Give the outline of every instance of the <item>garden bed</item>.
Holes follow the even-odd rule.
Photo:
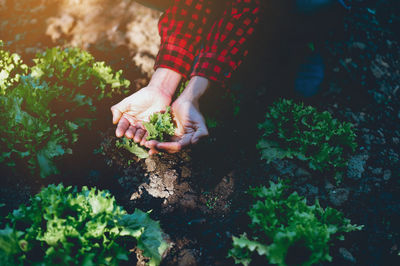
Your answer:
[[[262,122],[269,105],[279,98],[298,98],[291,92],[290,57],[275,51],[282,40],[270,38],[268,28],[260,34],[255,50],[266,48],[262,55],[250,52],[248,60],[235,78],[231,91],[234,100],[224,95],[220,88],[210,87],[201,109],[217,123],[210,129],[210,136],[195,146],[178,154],[164,154],[137,161],[131,153],[115,148],[115,137],[109,107],[122,99],[122,95],[108,100],[98,108],[102,119],[94,128],[82,132],[79,140],[73,147],[74,153],[59,162],[60,174],[43,179],[32,177],[25,171],[14,172],[1,165],[0,203],[6,204],[0,209],[3,217],[49,184],[62,182],[66,185],[86,186],[109,190],[119,204],[131,214],[135,208],[151,212],[150,217],[159,221],[170,245],[161,265],[232,265],[234,260],[226,257],[232,245],[232,236],[237,236],[246,231],[251,219],[247,216],[252,200],[246,192],[250,186],[266,185],[271,181],[277,182],[279,178],[291,181],[291,191],[296,191],[311,203],[318,199],[323,207],[330,206],[340,210],[355,224],[364,225],[363,230],[347,234],[345,241],[337,242],[331,250],[333,261],[323,265],[397,265],[400,257],[400,234],[398,226],[400,219],[400,80],[399,19],[400,5],[394,0],[374,1],[353,1],[354,7],[324,40],[317,43],[326,62],[326,78],[321,93],[306,102],[321,111],[329,111],[335,118],[352,123],[356,132],[358,147],[351,157],[340,182],[335,182],[332,173],[309,170],[303,162],[293,159],[274,160],[269,164],[262,160],[256,145],[261,134],[256,125]],[[0,0],[0,35],[9,50],[19,53],[28,65],[36,53],[57,45],[66,46],[79,46],[90,51],[97,60],[103,60],[115,69],[123,69],[125,78],[130,79],[132,92],[148,82],[159,41],[156,29],[158,13],[128,1],[76,1],[28,0],[20,1]]]

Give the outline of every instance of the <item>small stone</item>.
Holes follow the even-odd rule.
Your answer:
[[[364,168],[367,160],[369,156],[365,154],[360,154],[351,157],[348,164],[347,175],[349,178],[358,180],[359,179],[361,178],[365,170]]]
[[[367,128],[363,128],[360,130],[364,133],[368,133],[371,131]]]
[[[345,248],[341,247],[340,249],[339,247],[339,252],[343,257],[346,260],[353,263],[356,263],[356,260],[352,254]]]
[[[329,198],[332,204],[336,206],[340,206],[346,201],[347,201],[349,194],[349,190],[345,188],[338,188],[340,189],[336,189],[329,192]]]
[[[375,138],[373,136],[369,134],[364,134],[366,135],[362,135],[362,138],[366,145],[371,145],[371,141]]]
[[[388,152],[387,158],[392,162],[395,163],[399,162],[400,159],[398,153],[397,153],[392,149],[391,148]]]
[[[359,42],[353,42],[352,46],[355,48],[356,48],[363,50],[367,48],[365,47],[367,47],[365,43]]]
[[[383,174],[383,179],[386,181],[390,179],[391,177],[391,171],[389,170],[385,170]]]
[[[376,139],[375,143],[379,145],[382,145],[386,144],[386,140],[383,138],[376,138]]]
[[[378,176],[382,174],[382,168],[376,168],[371,171],[373,175],[377,175]]]
[[[142,189],[137,190],[139,191],[133,193],[130,198],[130,200],[135,200],[141,198],[141,197],[143,193]]]

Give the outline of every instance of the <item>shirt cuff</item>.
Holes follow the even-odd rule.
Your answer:
[[[232,75],[232,73],[237,67],[235,62],[230,60],[230,58],[219,55],[215,53],[199,53],[199,59],[195,66],[193,71],[190,76],[200,76],[205,77],[212,81],[219,83],[221,86],[225,87],[227,82]]]
[[[182,75],[186,78],[188,77],[192,67],[195,57],[195,55],[182,47],[171,43],[165,43],[161,45],[161,46],[157,56],[155,66],[154,64],[154,69],[161,67],[165,67],[174,70]]]

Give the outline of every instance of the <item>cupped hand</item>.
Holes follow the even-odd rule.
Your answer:
[[[181,100],[178,98],[172,105],[172,111],[177,127],[175,132],[175,136],[173,137],[171,142],[160,142],[153,140],[147,141],[145,144],[146,147],[150,148],[150,155],[158,152],[159,151],[165,151],[169,153],[174,153],[179,152],[183,148],[191,144],[196,144],[199,140],[199,139],[208,135],[208,130],[206,126],[205,120],[200,111],[197,103],[189,100]]]
[[[146,132],[142,124],[142,121],[148,121],[151,114],[165,110],[166,107],[170,105],[171,101],[171,96],[154,86],[147,86],[123,100],[117,104],[111,107],[111,110],[114,124],[118,124],[116,130],[116,136],[121,137],[125,135],[127,138],[134,139],[134,141],[143,145],[145,142],[145,134]]]

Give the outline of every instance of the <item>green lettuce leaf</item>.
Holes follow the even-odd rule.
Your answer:
[[[124,226],[124,230],[120,233],[123,235],[131,235],[138,238],[138,247],[143,251],[143,255],[150,258],[149,265],[157,265],[160,263],[163,253],[167,249],[168,245],[164,240],[162,236],[161,229],[159,223],[151,219],[148,213],[136,209],[133,214],[125,214],[121,219],[119,223]],[[140,234],[139,238],[137,236]]]
[[[79,192],[76,187],[65,187],[61,184],[56,186],[50,185],[32,198],[29,205],[24,205],[7,216],[6,227],[0,231],[0,262],[6,261],[5,265],[14,265],[18,264],[29,265],[35,264],[44,265],[52,265],[62,262],[69,265],[118,265],[123,261],[127,261],[133,243],[137,243],[137,248],[142,249],[144,255],[150,258],[149,265],[158,265],[167,246],[162,236],[162,232],[159,223],[151,219],[148,214],[137,210],[132,214],[127,214],[123,208],[117,205],[115,199],[109,192],[85,187]],[[18,224],[19,231],[15,230]]]
[[[255,251],[259,255],[265,257],[266,263],[281,265],[287,265],[289,260],[301,254],[302,258],[296,265],[308,265],[333,260],[329,254],[329,248],[335,240],[343,240],[343,234],[352,231],[361,230],[363,226],[352,225],[349,219],[346,219],[342,213],[331,208],[324,209],[320,206],[318,201],[313,205],[308,205],[305,199],[301,197],[295,192],[289,195],[286,192],[287,188],[281,181],[277,183],[270,182],[270,187],[259,187],[250,189],[249,193],[255,197],[256,201],[249,210],[248,214],[251,220],[250,231],[244,234],[240,237],[233,237],[233,246],[228,255],[234,258],[236,263],[247,265],[251,263],[252,255]]]

